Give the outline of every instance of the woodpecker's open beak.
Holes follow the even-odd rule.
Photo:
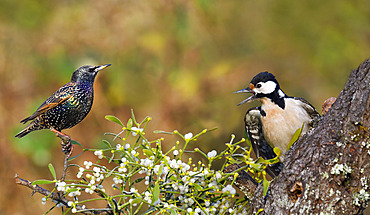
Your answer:
[[[107,64],[99,66],[98,65],[95,69],[95,72],[97,72],[107,67],[111,66],[111,64]]]
[[[244,100],[236,106],[242,105],[242,104],[254,101],[256,98],[257,100],[256,95],[256,94],[251,87],[250,87],[237,91],[233,92],[236,93],[252,93],[253,95]]]

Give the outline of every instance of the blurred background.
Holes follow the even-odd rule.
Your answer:
[[[321,104],[329,97],[339,95],[351,71],[369,57],[370,43],[370,1],[268,1],[154,0],[129,0],[81,1],[1,0],[0,6],[0,214],[44,214],[52,204],[41,205],[41,195],[30,196],[30,190],[24,187],[16,186],[13,179],[15,173],[32,181],[38,179],[52,179],[46,164],[53,163],[58,172],[62,166],[63,154],[60,150],[59,141],[49,130],[34,132],[21,139],[14,138],[15,134],[25,127],[18,122],[33,113],[41,103],[60,87],[69,81],[73,71],[84,64],[98,65],[109,63],[113,65],[98,74],[95,84],[95,98],[93,108],[85,120],[74,128],[63,131],[86,147],[103,147],[102,141],[104,132],[120,132],[119,126],[104,119],[104,115],[114,115],[127,122],[132,108],[140,121],[149,115],[153,118],[146,133],[149,138],[158,138],[164,135],[152,134],[153,130],[172,131],[176,129],[184,134],[190,132],[197,133],[205,128],[219,128],[199,139],[193,146],[208,151],[215,149],[219,152],[225,148],[224,143],[229,141],[232,133],[239,139],[243,136],[243,117],[247,109],[260,104],[256,103],[236,107],[247,96],[231,93],[246,87],[253,76],[260,72],[267,71],[274,73],[286,94],[305,98],[321,112]],[[96,157],[88,152],[74,161],[80,164],[85,160],[96,161]],[[167,144],[172,147],[171,137],[165,136]],[[61,214],[59,210],[49,214]],[[72,170],[69,175],[74,178]]]

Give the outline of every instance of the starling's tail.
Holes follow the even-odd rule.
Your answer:
[[[32,131],[33,130],[27,130],[25,129],[23,130],[16,135],[15,137],[20,138],[24,137],[26,135]]]
[[[28,117],[26,118],[21,121],[20,122],[24,124],[30,120],[30,117]]]
[[[26,135],[31,132],[36,130],[40,130],[41,129],[39,125],[38,124],[38,123],[31,122],[31,124],[29,125],[15,136],[15,137],[20,138],[24,137]]]

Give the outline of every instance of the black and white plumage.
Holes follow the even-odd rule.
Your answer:
[[[302,98],[296,97],[289,97],[282,91],[279,84],[274,76],[270,73],[266,72],[262,72],[255,76],[251,81],[248,87],[242,90],[237,91],[234,93],[250,93],[254,94],[243,101],[239,105],[257,100],[263,104],[259,107],[249,109],[246,114],[245,119],[245,126],[246,132],[251,142],[257,157],[261,156],[265,159],[271,159],[277,157],[272,148],[277,147],[281,150],[283,154],[286,152],[288,145],[296,130],[303,126],[301,136],[307,132],[313,120],[320,116],[316,110],[312,105]],[[282,168],[281,162],[268,167],[266,170],[273,178],[278,175]],[[283,156],[279,159],[283,160]]]

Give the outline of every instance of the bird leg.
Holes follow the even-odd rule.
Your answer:
[[[73,146],[71,142],[71,138],[70,136],[63,133],[51,127],[50,130],[56,134],[56,136],[60,138],[61,140],[60,144],[62,145],[62,150],[69,158],[72,153],[73,149]]]

